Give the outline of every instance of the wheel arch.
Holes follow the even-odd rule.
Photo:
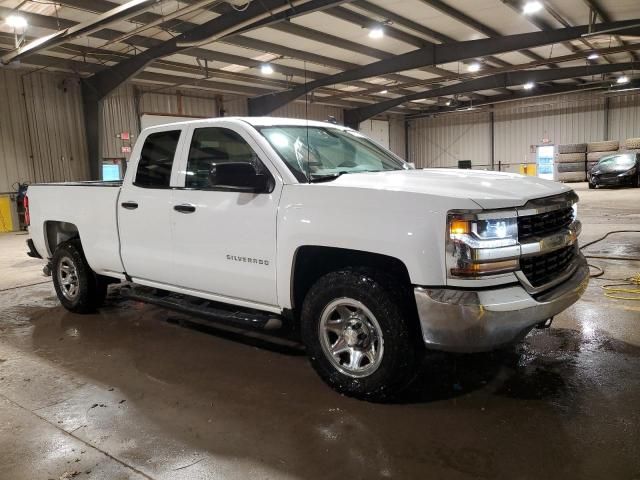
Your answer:
[[[46,221],[44,227],[45,239],[49,257],[53,256],[56,249],[60,244],[72,239],[77,238],[80,240],[80,234],[77,226],[73,223],[62,221]]]
[[[402,286],[410,287],[411,283],[409,272],[404,262],[395,257],[377,253],[344,248],[310,245],[305,245],[297,248],[294,254],[291,270],[290,298],[293,311],[299,311],[307,292],[318,279],[327,273],[348,267],[364,267],[380,270],[396,278]]]

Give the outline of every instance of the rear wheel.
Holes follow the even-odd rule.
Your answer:
[[[95,274],[87,263],[79,239],[73,239],[59,245],[56,249],[52,261],[52,274],[54,286],[58,297],[63,306],[68,310],[77,313],[87,313],[92,312],[102,305],[106,296],[108,283],[105,278]]]
[[[417,374],[422,350],[411,327],[412,314],[405,295],[379,272],[349,269],[330,273],[321,278],[312,286],[303,303],[301,319],[301,334],[313,367],[324,381],[340,393],[373,401],[383,401],[391,398],[405,389]]]

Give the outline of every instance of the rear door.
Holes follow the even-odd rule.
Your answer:
[[[173,273],[176,285],[222,297],[237,304],[254,303],[276,306],[276,216],[282,182],[276,170],[250,134],[231,122],[216,121],[209,124],[200,123],[190,129],[182,158],[180,188],[174,190],[173,231],[175,264]],[[253,164],[258,171],[269,176],[271,184],[267,193],[251,193],[211,185],[209,175],[213,166],[224,162],[245,162]]]
[[[182,145],[183,128],[153,128],[138,144],[132,155],[133,159],[138,158],[137,163],[132,163],[133,170],[128,171],[118,202],[118,217],[121,251],[121,257],[127,273],[136,280],[169,284],[175,284],[173,269],[172,231],[171,220],[173,209],[173,195],[171,187],[175,185],[176,174],[175,161]]]

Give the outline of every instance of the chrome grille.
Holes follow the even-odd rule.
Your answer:
[[[520,265],[521,270],[529,282],[534,287],[540,287],[552,281],[564,272],[574,260],[578,254],[578,250],[577,245],[571,245],[545,254],[529,257],[521,258]]]
[[[544,236],[553,233],[569,226],[573,220],[573,209],[568,207],[538,214],[518,217],[518,236],[520,241],[526,240],[535,236]]]

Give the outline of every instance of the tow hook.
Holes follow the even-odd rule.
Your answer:
[[[536,328],[539,329],[545,329],[550,328],[551,325],[553,320],[553,317],[550,318],[536,325]]]

